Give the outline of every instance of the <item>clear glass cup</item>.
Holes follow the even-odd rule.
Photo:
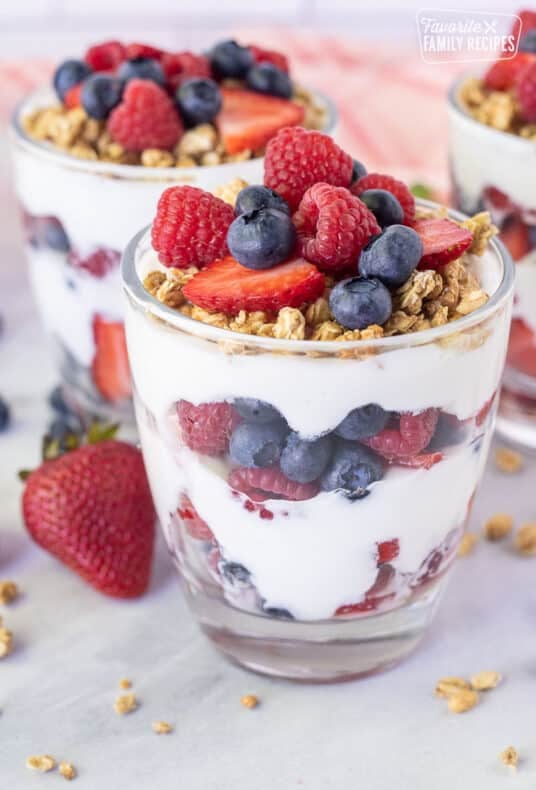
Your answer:
[[[133,238],[123,257],[122,276],[126,298],[126,334],[132,368],[139,435],[156,506],[172,557],[180,571],[187,600],[203,631],[228,659],[259,672],[307,681],[334,681],[365,675],[396,663],[414,649],[431,622],[463,532],[489,448],[508,337],[513,289],[513,264],[502,243],[494,241],[477,265],[491,297],[485,306],[454,323],[418,333],[364,342],[323,342],[283,340],[240,334],[193,320],[155,300],[143,287],[142,277],[157,265],[147,229]],[[365,489],[365,482],[349,495],[341,490],[322,490],[319,481],[296,484],[284,479],[278,466],[248,470],[231,463],[227,439],[244,417],[243,399],[256,399],[272,406],[304,439],[331,434],[331,453],[358,444],[334,438],[332,432],[352,409],[374,403],[391,413],[390,421],[430,419],[433,437],[412,468],[371,460],[358,473],[382,478]],[[247,402],[248,419],[273,419]]]
[[[158,198],[164,189],[172,185],[187,183],[209,191],[238,177],[252,183],[261,183],[263,176],[263,157],[213,166],[183,168],[156,168],[77,159],[48,144],[33,139],[24,132],[22,118],[37,108],[52,106],[57,100],[49,88],[38,90],[23,101],[14,114],[10,130],[15,186],[22,214],[26,241],[26,250],[34,296],[51,342],[66,400],[82,415],[99,415],[124,424],[133,421],[130,378],[124,335],[119,266],[121,253],[134,233],[152,218]],[[334,107],[327,99],[317,94],[326,107],[328,116],[326,132],[333,134],[336,121]]]
[[[458,99],[462,83],[467,79],[467,74],[452,86],[449,96],[449,143],[451,179],[454,205],[462,211],[472,214],[480,210],[488,210],[501,232],[500,236],[516,263],[516,294],[507,359],[496,428],[506,439],[536,450],[536,187],[536,148],[533,141],[486,126],[470,116]]]

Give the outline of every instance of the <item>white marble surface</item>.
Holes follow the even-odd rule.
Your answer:
[[[36,463],[40,436],[47,418],[45,395],[55,382],[30,296],[15,225],[15,212],[5,178],[1,179],[2,234],[0,240],[0,310],[7,323],[0,345],[0,391],[13,403],[14,425],[0,440],[0,578],[14,578],[25,592],[19,602],[1,612],[15,636],[15,653],[0,663],[0,789],[5,790],[58,786],[59,776],[30,775],[23,763],[30,753],[49,753],[74,762],[80,771],[75,787],[90,790],[293,790],[352,790],[493,790],[506,787],[536,789],[536,734],[534,714],[536,679],[536,560],[520,559],[505,545],[480,544],[472,557],[459,561],[437,620],[418,652],[403,665],[381,676],[340,686],[308,687],[257,677],[227,665],[198,632],[187,611],[166,552],[160,542],[150,594],[138,602],[120,603],[99,596],[27,539],[19,515],[20,485],[15,470]],[[535,463],[529,463],[521,475],[508,479],[490,468],[474,509],[473,528],[498,509],[513,513],[517,522],[536,518],[533,490]],[[462,716],[449,715],[444,703],[432,697],[435,682],[441,675],[467,675],[489,667],[505,674],[505,685],[485,697],[480,707]],[[130,717],[118,718],[111,708],[120,676],[133,678],[141,708]],[[517,776],[509,776],[497,754],[513,743],[524,758]],[[150,729],[154,719],[166,719],[176,726],[172,736],[155,736]],[[252,692],[260,697],[263,705],[252,712],[240,707],[240,695]],[[5,175],[5,156],[0,149],[0,177]]]

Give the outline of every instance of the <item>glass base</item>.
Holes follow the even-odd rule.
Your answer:
[[[316,683],[339,682],[360,678],[388,669],[403,660],[416,648],[434,617],[445,582],[443,580],[411,603],[386,613],[357,618],[312,622],[287,621],[253,615],[230,606],[221,600],[185,585],[185,591],[189,604],[203,631],[225,657],[234,663],[257,673],[299,681]]]
[[[536,452],[536,379],[508,369],[505,374],[504,384],[501,396],[496,426],[498,434],[507,441],[530,451]]]

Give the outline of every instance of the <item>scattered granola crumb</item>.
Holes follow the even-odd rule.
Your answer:
[[[13,642],[13,633],[3,626],[3,622],[0,616],[0,659],[4,658],[12,652]]]
[[[59,765],[59,773],[67,780],[72,780],[76,778],[77,774],[76,770],[72,763],[66,761],[62,761]]]
[[[510,448],[504,447],[498,447],[495,452],[495,462],[498,469],[505,474],[516,474],[523,466],[523,456],[518,452]]]
[[[240,191],[246,187],[249,184],[238,176],[226,184],[217,187],[214,191],[214,195],[234,207],[236,202],[237,197]]]
[[[132,681],[129,679],[125,678],[121,678],[119,682],[119,688],[125,690],[130,689],[132,686]]]
[[[517,750],[512,746],[508,746],[500,755],[500,760],[507,766],[515,771],[517,768],[519,760],[519,756]]]
[[[463,536],[458,549],[458,556],[462,557],[466,556],[472,552],[475,546],[478,541],[478,536],[474,533],[466,532]]]
[[[470,690],[471,686],[469,682],[463,678],[452,676],[454,677],[446,677],[439,680],[436,684],[435,691],[435,695],[442,698],[449,698],[454,695],[459,693],[464,690]]]
[[[26,763],[28,769],[45,773],[54,770],[56,766],[56,761],[51,755],[35,755],[27,758]]]
[[[477,705],[479,701],[479,697],[477,692],[471,689],[462,689],[450,696],[447,701],[447,706],[450,711],[457,714],[469,711]]]
[[[476,674],[471,677],[471,685],[474,691],[484,691],[496,688],[499,683],[501,682],[502,678],[501,674],[495,671],[491,671],[482,671]]]
[[[518,531],[515,537],[515,546],[518,552],[524,556],[536,556],[536,522],[531,522],[523,525]]]
[[[18,597],[19,591],[17,585],[12,581],[7,580],[5,581],[0,581],[0,604],[9,604]]]
[[[243,695],[240,701],[243,706],[249,709],[252,709],[256,707],[261,703],[257,696],[253,695]]]
[[[130,694],[121,695],[117,697],[114,704],[114,708],[115,712],[119,715],[124,715],[132,712],[136,710],[139,706],[138,702],[134,693],[128,693]]]
[[[156,721],[152,723],[152,728],[155,733],[160,734],[167,734],[172,733],[173,729],[172,725],[167,722],[163,721]]]
[[[513,518],[509,514],[503,513],[496,513],[484,524],[484,534],[487,540],[492,541],[497,541],[501,540],[512,532],[513,528]]]

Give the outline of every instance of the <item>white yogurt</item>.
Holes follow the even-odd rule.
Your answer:
[[[536,335],[536,250],[532,250],[531,253],[516,263],[516,301],[514,307],[514,315],[523,319]]]

